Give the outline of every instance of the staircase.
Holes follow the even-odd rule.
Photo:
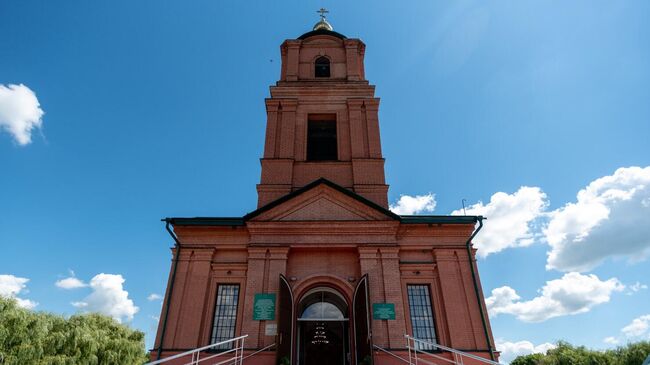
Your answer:
[[[456,365],[475,364],[501,365],[500,363],[472,354],[461,351],[431,342],[421,340],[405,334],[407,341],[407,347],[409,355],[409,365],[435,365],[447,363]],[[451,359],[443,356],[444,352],[451,355]],[[429,352],[431,350],[439,350],[441,354]]]
[[[181,365],[233,365],[242,365],[244,359],[243,352],[245,339],[248,335],[238,337],[199,348],[188,351],[145,364],[146,365],[168,364]],[[215,350],[221,351],[215,353]]]
[[[375,350],[383,352],[409,365],[445,365],[449,364],[456,365],[501,365],[503,364],[472,354],[461,351],[431,342],[426,341],[415,338],[409,335],[404,335],[407,341],[408,359],[400,356],[392,352],[375,345],[374,346]],[[438,350],[432,353],[431,350]]]
[[[435,343],[418,339],[406,334],[408,357],[407,359],[381,347],[374,345],[374,349],[389,355],[408,365],[503,365],[497,362]],[[235,338],[177,354],[163,359],[147,363],[146,365],[168,364],[181,365],[243,365],[244,360],[261,352],[269,350],[274,347],[275,343],[244,356],[244,341],[248,334]],[[217,349],[221,352],[211,352]],[[435,353],[430,350],[437,350]]]

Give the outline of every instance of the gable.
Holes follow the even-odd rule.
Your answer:
[[[254,221],[361,221],[394,220],[396,216],[390,212],[369,202],[353,193],[340,190],[345,188],[330,186],[334,183],[328,182],[309,187],[303,191],[299,191],[247,215],[244,219]]]

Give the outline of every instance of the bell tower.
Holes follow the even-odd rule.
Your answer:
[[[379,99],[374,96],[374,87],[365,79],[364,62],[365,43],[358,39],[350,39],[335,31],[325,18],[325,11],[321,8],[321,19],[312,30],[296,39],[287,40],[280,46],[282,62],[280,80],[270,88],[271,97],[266,99],[267,122],[264,153],[261,163],[261,180],[257,187],[259,208],[320,178],[325,178],[383,207],[388,208],[387,194],[388,186],[385,182],[384,161],[381,150],[378,116]]]

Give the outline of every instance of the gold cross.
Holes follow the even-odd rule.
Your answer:
[[[320,16],[322,20],[324,20],[326,16],[324,15],[330,12],[327,9],[323,8],[321,8],[321,9],[316,12],[321,14],[320,15]]]

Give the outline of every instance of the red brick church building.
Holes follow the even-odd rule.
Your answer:
[[[323,17],[314,30],[282,43],[280,80],[270,88],[270,97],[265,100],[267,120],[257,209],[241,217],[166,218],[167,228],[175,241],[171,270],[154,349],[150,352],[153,360],[245,335],[244,354],[254,354],[242,363],[307,365],[404,364],[409,358],[406,334],[421,340],[417,349],[452,359],[454,354],[431,345],[437,344],[487,359],[497,359],[471,241],[482,224],[482,216],[401,216],[389,211],[378,117],[379,101],[364,72],[365,43],[335,32]]]

